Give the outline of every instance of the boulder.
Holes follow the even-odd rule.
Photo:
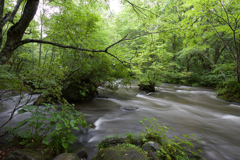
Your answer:
[[[82,147],[78,149],[73,153],[76,154],[79,158],[80,159],[87,159],[88,155],[87,150],[83,147]]]
[[[135,141],[135,145],[139,147],[143,146],[142,145],[142,141],[138,139],[136,140]]]
[[[142,153],[137,150],[137,149],[129,147],[115,146],[114,147],[110,147],[103,150],[99,150],[99,151],[95,158],[92,159],[94,160],[147,160],[147,156],[146,156]]]
[[[63,153],[59,155],[52,160],[80,160],[78,156],[76,154],[72,153]]]
[[[141,83],[138,85],[140,90],[145,90],[151,92],[155,92],[155,83],[151,83],[148,85]]]
[[[119,138],[114,137],[110,138],[107,138],[100,143],[99,145],[101,148],[105,148],[118,145],[121,144],[126,143],[126,142],[125,138]]]
[[[21,149],[10,152],[5,158],[4,160],[44,160],[47,158],[40,152],[34,151],[30,149],[28,149],[24,148],[26,149]]]
[[[63,87],[62,92],[63,97],[69,102],[71,103],[76,102],[84,102],[92,100],[97,92],[97,86],[88,79],[68,79],[70,80],[66,82]]]
[[[160,150],[161,146],[159,143],[153,141],[149,141],[145,143],[144,143],[142,147],[142,149],[148,152],[153,151],[154,152],[158,150]]]

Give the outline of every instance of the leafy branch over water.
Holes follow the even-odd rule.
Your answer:
[[[67,105],[61,106],[61,111],[56,111],[56,106],[45,104],[45,108],[43,110],[38,106],[25,106],[20,109],[17,114],[31,113],[30,118],[26,118],[25,120],[18,122],[16,130],[10,127],[6,127],[13,135],[21,138],[24,140],[20,144],[24,145],[32,141],[36,141],[45,144],[52,152],[56,151],[60,153],[63,148],[66,152],[69,148],[68,144],[74,142],[78,138],[72,133],[72,129],[80,130],[78,126],[79,124],[84,128],[88,125],[85,119],[85,116],[80,113],[76,111],[72,105]],[[25,127],[20,127],[26,123]]]

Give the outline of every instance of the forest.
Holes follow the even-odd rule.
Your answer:
[[[1,129],[8,127],[0,135],[2,137],[11,134],[15,135],[25,126],[36,128],[18,135],[24,139],[22,144],[28,144],[35,135],[36,140],[43,141],[45,145],[50,145],[55,152],[58,148],[54,143],[50,143],[49,139],[60,134],[68,135],[66,140],[56,141],[55,144],[61,144],[62,149],[68,150],[68,144],[75,141],[74,134],[67,134],[72,129],[79,129],[76,125],[88,126],[84,115],[73,111],[75,102],[84,102],[91,101],[98,93],[98,87],[102,86],[114,91],[118,90],[119,85],[127,87],[135,80],[142,89],[154,92],[156,87],[163,83],[178,84],[196,87],[211,87],[216,89],[218,98],[231,102],[240,102],[240,1],[234,0],[121,0],[121,11],[115,12],[110,6],[110,1],[106,0],[0,0],[0,98],[0,105],[14,93],[20,96],[6,122],[1,122]],[[27,112],[32,112],[32,119],[24,119],[15,129],[6,126],[15,116]],[[30,102],[34,94],[42,94],[34,103],[35,107],[25,105]],[[62,104],[62,112],[51,112],[55,104]],[[46,104],[46,109],[37,108],[38,104]],[[46,119],[48,115],[52,115],[51,119]],[[57,128],[54,132],[53,127]]]

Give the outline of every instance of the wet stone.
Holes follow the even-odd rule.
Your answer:
[[[135,111],[139,108],[137,107],[128,106],[124,106],[120,108],[124,111]]]
[[[161,146],[159,143],[153,141],[149,141],[145,143],[142,147],[143,150],[148,151],[146,152],[153,151],[160,150]]]
[[[113,146],[115,147],[110,147],[103,150],[100,150],[95,158],[92,159],[94,160],[126,160],[147,160],[147,157],[138,151],[138,150],[134,148],[127,147]]]
[[[82,147],[78,149],[73,153],[75,154],[81,159],[87,159],[88,156],[87,151],[84,147]]]
[[[72,153],[63,153],[59,155],[52,160],[80,160],[78,156],[76,154]]]

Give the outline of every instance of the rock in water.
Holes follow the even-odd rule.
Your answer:
[[[135,111],[139,108],[138,107],[124,106],[120,108],[124,111]]]
[[[63,96],[67,101],[72,103],[77,102],[84,102],[92,100],[95,96],[97,89],[97,85],[96,85],[89,79],[70,79],[69,81],[65,83],[62,90],[62,94]]]
[[[140,90],[145,90],[151,92],[155,92],[155,83],[149,84],[151,85],[147,85],[145,84],[141,83],[138,85]]]
[[[78,149],[73,153],[76,154],[79,158],[80,159],[87,159],[88,155],[87,150],[83,147],[82,147]]]
[[[80,160],[76,154],[72,153],[63,153],[59,155],[52,160]]]

